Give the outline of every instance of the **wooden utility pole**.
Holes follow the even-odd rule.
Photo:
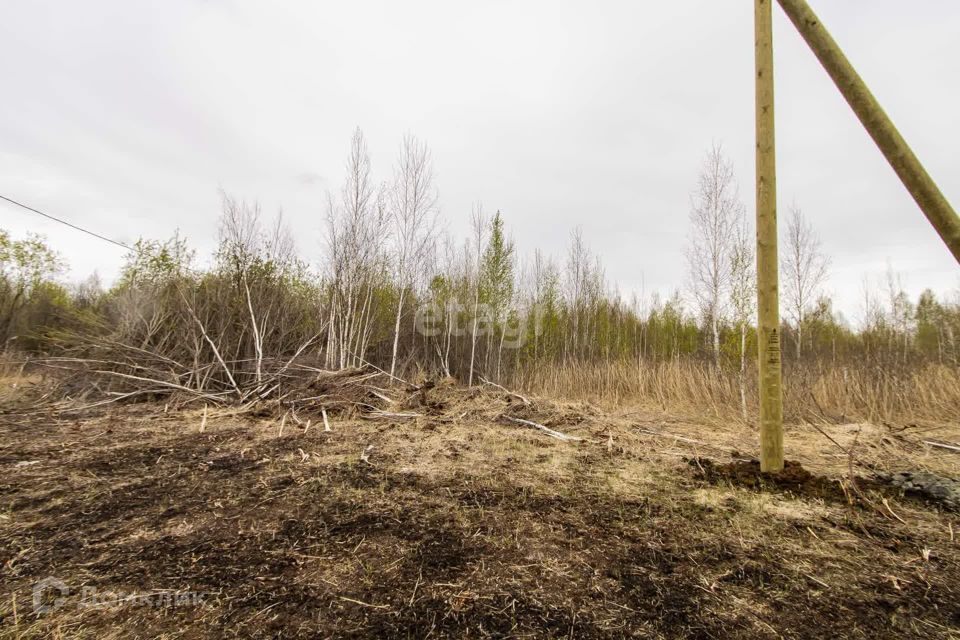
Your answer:
[[[833,80],[837,87],[955,258],[960,262],[960,220],[956,213],[830,34],[805,0],[778,0],[781,6]],[[758,27],[758,70],[760,57],[759,26]],[[758,26],[760,5],[765,3],[757,2]]]
[[[783,442],[783,420],[778,280],[777,215],[774,100],[772,0],[755,0],[756,106],[756,202],[758,325],[760,408],[761,470],[767,473],[781,472],[784,465]]]
[[[758,331],[760,404],[761,471],[775,473],[783,469],[783,415],[778,283],[777,220],[772,16],[772,0],[755,0],[756,110],[756,180]],[[957,261],[960,262],[960,219],[914,153],[827,30],[805,0],[777,0],[833,80],[837,87]]]

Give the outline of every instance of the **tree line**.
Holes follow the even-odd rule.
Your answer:
[[[754,239],[732,166],[718,146],[707,151],[691,200],[686,282],[670,296],[623,296],[608,279],[600,256],[589,248],[580,229],[573,229],[565,255],[552,257],[536,249],[522,260],[503,215],[474,205],[468,237],[456,239],[443,230],[430,149],[414,136],[405,136],[390,176],[381,182],[375,179],[366,142],[359,128],[351,139],[342,187],[326,197],[322,259],[313,265],[298,256],[290,230],[279,220],[269,220],[257,205],[223,195],[217,249],[209,266],[200,267],[185,237],[138,241],[127,256],[118,280],[105,289],[95,275],[76,285],[62,283],[63,261],[39,236],[16,239],[0,232],[0,336],[6,349],[47,353],[115,343],[162,362],[195,363],[187,383],[200,384],[205,376],[259,376],[264,360],[300,353],[328,369],[373,365],[396,377],[449,375],[471,385],[480,380],[508,383],[524,371],[556,365],[697,361],[739,377],[744,412],[746,379],[756,356]],[[942,299],[929,289],[912,301],[892,268],[882,288],[864,287],[863,316],[855,327],[838,313],[824,289],[831,265],[814,228],[796,204],[788,210],[781,243],[781,299],[785,366],[801,364],[901,366],[913,363],[960,364],[960,298]]]

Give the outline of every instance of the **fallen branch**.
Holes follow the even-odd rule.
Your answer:
[[[263,360],[262,337],[254,312],[251,296],[245,272],[243,282],[246,295],[247,305],[249,310],[256,354],[255,367],[257,383],[262,380],[262,364]]]
[[[535,428],[542,431],[551,437],[564,441],[572,441],[581,442],[585,440],[579,437],[571,436],[549,428],[541,424],[527,420],[508,416],[501,416],[505,419],[515,423]]]
[[[343,600],[366,607],[370,608],[379,609],[389,609],[389,605],[377,605],[368,603],[358,600],[347,597],[346,596],[338,595],[337,597]]]
[[[423,414],[411,413],[394,413],[378,411],[374,411],[366,414],[362,417],[371,418],[414,418],[423,417]]]
[[[944,449],[956,452],[960,452],[960,445],[953,444],[934,441],[923,440],[923,443],[927,445],[932,447]]]
[[[167,389],[144,389],[122,394],[109,399],[78,407],[63,407],[58,410],[63,413],[77,413],[97,407],[109,404],[140,395],[151,394],[158,395],[162,393],[167,393]],[[37,411],[42,413],[42,410]]]
[[[278,372],[276,375],[278,377],[286,372],[286,371],[303,352],[319,337],[320,333],[318,333],[305,342],[304,344],[300,346],[294,354]],[[317,371],[321,371],[318,368]]]
[[[369,385],[364,385],[372,394],[381,399],[385,401],[389,404],[395,404],[395,401],[379,391]]]
[[[222,357],[217,346],[209,336],[206,331],[203,324],[199,319],[183,293],[178,287],[178,291],[185,304],[185,306],[199,328],[203,337],[213,351],[214,355],[223,369],[233,389],[238,397],[243,396],[229,368]]]
[[[414,390],[419,390],[421,387],[412,384],[380,368],[361,357],[355,354],[351,350],[346,350],[349,354],[356,358],[362,363],[376,370],[381,374],[406,385]]]
[[[500,385],[496,383],[489,381],[482,377],[479,377],[480,381],[485,384],[497,388],[506,393],[510,396],[520,399],[525,405],[531,405],[530,400],[525,397],[521,395],[511,391]]]
[[[195,395],[199,397],[215,400],[214,396],[211,394],[202,393],[184,386],[166,381],[123,373],[114,371],[94,369],[90,371],[97,374],[114,376],[126,379],[156,384]]]

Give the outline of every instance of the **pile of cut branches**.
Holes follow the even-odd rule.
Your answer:
[[[201,364],[181,362],[167,356],[118,342],[84,338],[84,354],[58,356],[32,360],[29,365],[48,371],[74,409],[89,408],[119,402],[162,401],[176,408],[196,404],[237,407],[240,411],[258,411],[265,410],[315,412],[358,412],[375,416],[392,414],[386,409],[403,401],[387,395],[397,393],[377,385],[378,379],[389,379],[389,375],[371,365],[340,370],[329,370],[317,366],[316,357],[306,353],[312,343],[305,343],[288,358],[258,357],[254,360],[225,360],[212,343],[213,361]],[[403,392],[414,393],[420,388],[404,383]]]
[[[29,365],[53,373],[50,377],[58,389],[46,397],[59,397],[54,403],[42,403],[44,411],[75,413],[115,403],[161,402],[174,409],[198,405],[228,407],[231,413],[278,417],[308,428],[311,422],[329,431],[329,416],[392,421],[428,419],[436,423],[457,423],[466,418],[534,430],[561,441],[582,442],[590,438],[568,435],[553,428],[573,426],[585,418],[579,414],[573,416],[551,403],[536,402],[480,377],[482,387],[460,387],[454,379],[428,380],[416,386],[368,363],[361,367],[330,370],[317,366],[317,355],[307,353],[312,343],[306,343],[289,358],[258,358],[255,363],[217,359],[198,368],[156,353],[114,341],[95,341],[88,337],[84,355],[68,355],[32,360]]]

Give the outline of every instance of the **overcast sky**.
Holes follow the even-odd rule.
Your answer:
[[[270,2],[206,0],[51,2],[5,2],[0,30],[0,193],[127,243],[141,237],[166,238],[179,228],[205,256],[214,246],[221,188],[238,198],[257,199],[269,214],[282,208],[304,254],[318,262],[325,193],[340,184],[351,131],[359,124],[369,140],[375,174],[386,179],[404,132],[424,138],[433,151],[442,209],[453,233],[465,234],[472,202],[501,210],[522,253],[538,248],[560,255],[577,224],[621,291],[668,292],[683,285],[690,199],[704,152],[717,141],[733,160],[748,212],[754,212],[753,3],[748,0],[645,2],[470,2]],[[795,201],[818,229],[833,263],[829,285],[841,308],[856,319],[863,276],[880,277],[890,261],[913,294],[927,285],[945,293],[960,286],[960,270],[784,15],[775,6],[779,185],[781,211]],[[960,4],[952,0],[811,0],[814,6],[953,204],[960,203]],[[0,202],[0,226],[17,235],[40,231],[66,259],[76,280],[97,269],[108,283],[115,275],[124,251]]]

